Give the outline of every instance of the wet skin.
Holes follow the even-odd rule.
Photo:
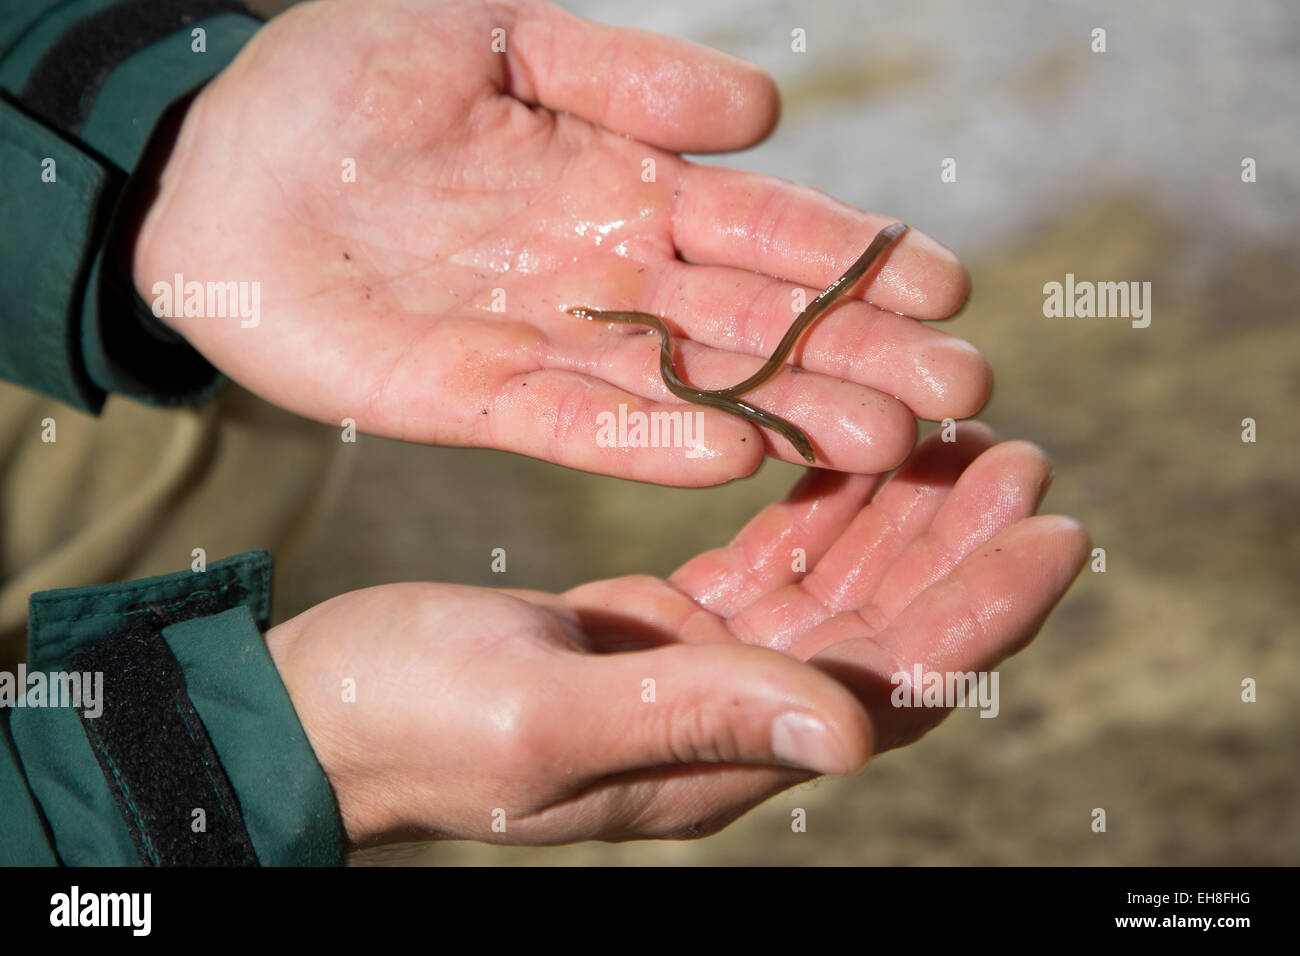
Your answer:
[[[752,375],[737,385],[725,389],[703,390],[687,385],[675,371],[671,333],[658,317],[645,312],[598,310],[583,306],[567,309],[568,314],[591,320],[644,325],[658,332],[660,337],[660,372],[666,387],[676,396],[690,402],[721,409],[781,434],[808,463],[815,463],[815,455],[810,441],[803,431],[787,420],[739,399],[741,395],[767,382],[781,369],[803,333],[866,273],[884,251],[907,231],[908,226],[902,222],[891,224],[880,231],[857,260],[802,311],[785,334],[770,358]]]

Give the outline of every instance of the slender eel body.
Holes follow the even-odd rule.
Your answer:
[[[676,396],[690,402],[717,408],[773,430],[787,439],[805,460],[811,463],[816,460],[811,443],[805,434],[791,422],[739,399],[741,395],[767,382],[781,369],[803,333],[866,273],[882,252],[907,231],[908,225],[895,222],[881,230],[858,259],[838,278],[817,296],[796,318],[769,359],[751,376],[735,386],[714,390],[701,390],[688,385],[676,373],[673,360],[671,334],[660,319],[648,313],[632,311],[607,311],[578,306],[567,310],[571,315],[591,320],[644,325],[658,332],[660,337],[660,372],[666,386]]]
[[[646,325],[660,334],[660,373],[666,386],[674,395],[689,402],[721,409],[771,429],[786,438],[805,459],[811,463],[815,457],[810,441],[798,427],[784,419],[733,396],[714,391],[696,389],[682,381],[676,373],[673,361],[671,335],[661,320],[650,314],[641,312],[599,311],[581,308],[567,310],[573,315],[603,321]]]

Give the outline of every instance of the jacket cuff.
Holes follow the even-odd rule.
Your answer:
[[[270,555],[251,552],[208,565],[206,572],[187,571],[124,584],[41,592],[31,598],[27,672],[77,673],[84,687],[97,681],[104,690],[78,708],[66,706],[16,707],[9,718],[13,741],[28,788],[42,814],[59,860],[70,865],[257,863],[265,865],[337,864],[343,859],[344,835],[333,795],[260,635],[269,611]],[[6,784],[1,760],[0,788]]]
[[[22,771],[22,766],[12,742],[7,716],[0,712],[0,866],[57,866],[58,860],[53,851],[44,818],[34,801]]]
[[[129,187],[127,172],[136,168],[164,114],[227,66],[262,23],[233,0],[140,0],[126,5],[115,0],[65,0],[43,13],[0,59],[0,87],[12,99],[0,104],[0,158],[17,179],[5,188],[5,205],[15,199],[23,222],[43,225],[0,239],[5,278],[0,283],[5,302],[0,327],[13,347],[0,366],[0,375],[91,412],[99,412],[107,392],[117,391],[152,404],[188,404],[212,397],[225,380],[184,340],[157,336],[148,310],[111,246]],[[45,181],[46,158],[55,160],[56,180]],[[202,30],[203,50],[195,50],[198,30]]]
[[[105,393],[88,375],[81,348],[80,299],[107,226],[106,213],[120,189],[111,170],[21,112],[7,101],[0,100],[0,169],[5,169],[7,182],[1,186],[7,227],[0,234],[0,331],[6,344],[0,352],[0,376],[86,411],[99,412]],[[56,178],[54,182],[41,182],[43,169]]]
[[[332,790],[301,725],[291,701],[248,609],[242,606],[223,613],[174,625],[162,633],[187,676],[189,694],[238,797],[244,821],[259,862],[264,866],[291,865],[337,865],[342,862],[345,838]]]

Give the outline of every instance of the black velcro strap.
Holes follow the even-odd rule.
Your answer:
[[[127,0],[89,15],[63,34],[45,53],[29,76],[18,97],[28,111],[47,124],[70,134],[80,133],[106,79],[117,65],[141,50],[204,19],[227,12],[249,15],[247,8],[237,0]]]
[[[160,866],[216,866],[259,865],[236,796],[188,694],[183,671],[160,632],[174,621],[161,612],[132,615],[128,631],[83,648],[70,659],[71,671],[103,673],[102,715],[91,719],[80,711],[82,726],[127,825],[142,864]],[[203,616],[208,609],[192,601],[184,617]]]

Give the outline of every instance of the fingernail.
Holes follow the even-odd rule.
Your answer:
[[[782,715],[775,719],[772,726],[772,751],[776,759],[785,764],[826,774],[839,773],[842,762],[838,757],[831,735],[825,725],[817,719],[806,714],[791,712]]]

